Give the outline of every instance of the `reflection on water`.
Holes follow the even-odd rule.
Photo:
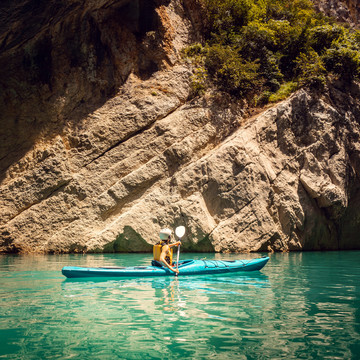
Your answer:
[[[0,340],[0,358],[13,359],[65,359],[69,358],[104,359],[120,358],[125,359],[163,359],[183,357],[205,359],[216,357],[223,359],[271,359],[360,358],[360,295],[359,286],[360,264],[360,252],[273,254],[265,268],[260,272],[205,276],[194,276],[92,281],[67,280],[60,274],[61,267],[67,265],[100,266],[117,266],[148,265],[150,255],[0,256]],[[257,257],[257,255],[187,254],[187,258],[213,258],[228,259]]]
[[[176,311],[181,308],[184,313],[180,316],[185,316],[186,308],[186,298],[195,296],[198,303],[206,304],[209,300],[209,296],[222,294],[226,296],[231,295],[235,295],[239,296],[243,295],[244,287],[251,286],[262,288],[270,287],[269,281],[267,276],[259,272],[251,274],[242,274],[235,276],[232,274],[220,275],[176,277],[167,277],[136,279],[108,280],[100,279],[85,280],[77,279],[67,279],[63,281],[62,286],[65,297],[81,297],[100,292],[104,295],[121,295],[124,302],[134,304],[145,311],[150,308],[149,317],[153,313],[153,309],[157,309],[161,308],[167,311]]]

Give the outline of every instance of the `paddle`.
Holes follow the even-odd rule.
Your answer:
[[[184,226],[180,226],[175,229],[175,233],[181,243],[181,239],[184,236],[185,232],[185,228]],[[179,258],[180,254],[180,248],[181,244],[178,246],[177,253],[177,258],[176,269],[178,269]]]

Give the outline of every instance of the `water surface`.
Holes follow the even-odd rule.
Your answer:
[[[222,275],[135,279],[88,281],[66,280],[61,274],[61,268],[66,265],[99,266],[115,266],[148,265],[151,259],[149,254],[21,256],[0,256],[0,358],[11,359],[174,359],[180,358],[203,359],[360,359],[360,251],[348,252],[328,252],[273,254],[265,268],[259,272]],[[233,259],[249,259],[260,255],[185,254],[182,258]]]

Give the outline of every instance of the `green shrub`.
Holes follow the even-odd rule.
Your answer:
[[[283,81],[283,75],[280,70],[279,65],[279,56],[269,51],[268,51],[261,57],[260,62],[261,66],[259,70],[262,77],[270,84],[277,84]]]
[[[251,0],[204,0],[211,32],[214,33],[227,36],[240,31],[242,27],[250,21],[251,11],[255,2]]]
[[[202,45],[198,43],[195,43],[183,49],[182,52],[183,57],[191,59],[194,63],[201,64],[203,63],[203,60],[205,52],[206,52]]]
[[[267,90],[267,91],[262,92],[261,94],[255,97],[255,106],[261,106],[266,105],[269,101],[269,99],[272,94],[272,92]]]
[[[206,69],[203,67],[199,67],[195,69],[193,74],[191,78],[191,91],[193,96],[196,96],[201,95],[205,92],[206,88],[207,78],[208,77]]]
[[[349,82],[359,77],[360,69],[360,60],[359,49],[354,48],[345,43],[346,44],[340,44],[333,48],[327,50],[324,56],[324,62],[327,70],[337,75],[339,75],[342,80]]]
[[[257,99],[258,104],[270,101],[277,101],[288,95],[300,86],[314,85],[319,86],[324,84],[328,75],[334,74],[348,81],[358,78],[360,70],[360,32],[349,29],[314,11],[312,0],[203,0],[208,27],[205,45],[195,44],[184,50],[184,56],[192,61],[198,70],[194,71],[192,86],[195,93],[203,92],[209,84],[239,97],[248,96],[256,91],[260,94]]]
[[[320,53],[332,46],[333,42],[339,39],[344,36],[344,31],[345,29],[337,25],[332,25],[328,24],[326,25],[318,26],[311,29],[310,32],[311,37],[310,42],[311,47],[317,52]]]
[[[299,84],[296,82],[292,81],[282,84],[281,86],[277,92],[270,95],[270,96],[268,100],[270,102],[277,102],[285,99],[295,91],[299,88]]]
[[[280,89],[281,85],[279,81],[275,79],[271,79],[265,83],[265,86],[267,86],[271,92],[275,92]]]
[[[325,84],[325,80],[326,70],[323,61],[319,55],[313,50],[312,50],[307,53],[301,53],[295,60],[296,64],[296,68],[298,75],[299,83],[302,85],[314,85],[318,87]]]
[[[214,45],[208,48],[207,54],[205,60],[205,65],[209,73],[213,78],[218,87],[235,95],[244,96],[257,84],[259,63],[244,60],[234,48],[227,46]]]

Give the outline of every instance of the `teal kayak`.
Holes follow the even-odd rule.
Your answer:
[[[175,273],[164,267],[159,263],[153,261],[151,266],[119,267],[98,267],[94,268],[90,267],[86,267],[64,266],[61,273],[68,278],[111,278],[134,277],[146,277],[169,276],[175,276]],[[269,257],[247,260],[235,260],[231,261],[217,260],[184,260],[179,262],[178,266],[179,272],[178,276],[191,275],[229,273],[243,271],[254,271],[262,269],[268,261]]]

